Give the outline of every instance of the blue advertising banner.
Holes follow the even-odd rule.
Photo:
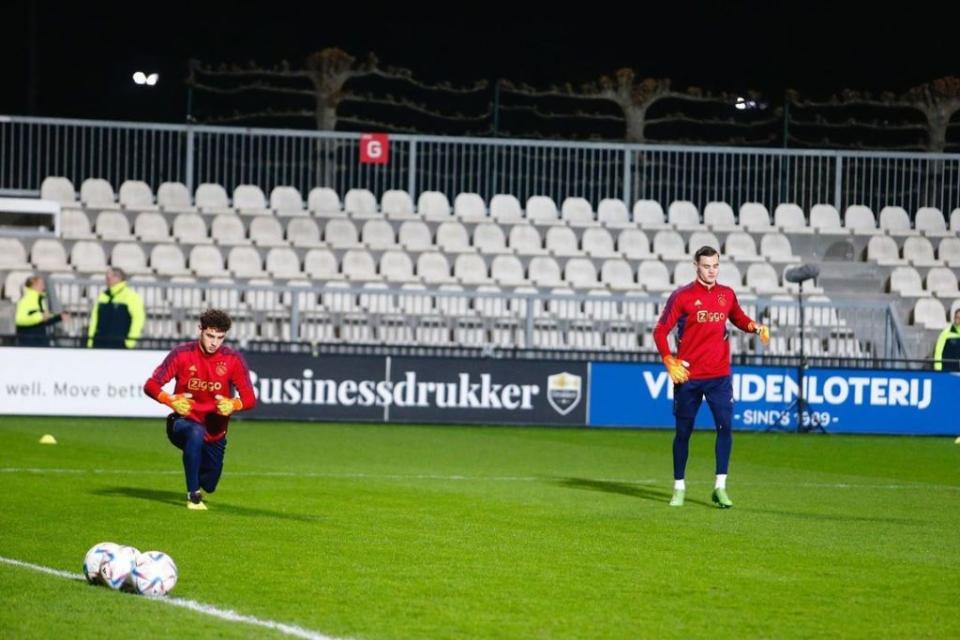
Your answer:
[[[960,433],[960,420],[957,416],[957,399],[960,395],[960,374],[946,373],[814,368],[806,371],[803,384],[807,411],[800,415],[801,430],[822,430],[833,433],[953,435]],[[589,425],[601,427],[672,427],[674,423],[672,412],[673,387],[663,366],[649,364],[592,363],[590,380]],[[738,367],[733,373],[734,405],[733,428],[745,430],[796,430],[798,423],[796,400],[799,394],[796,368]],[[705,402],[697,417],[696,426],[714,426],[712,417]]]

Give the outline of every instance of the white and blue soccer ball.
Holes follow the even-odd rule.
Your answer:
[[[83,572],[85,577],[90,584],[100,584],[103,582],[100,571],[103,563],[106,557],[114,555],[121,545],[111,542],[101,542],[89,549],[85,556],[83,564]]]
[[[148,551],[138,555],[131,576],[132,583],[137,593],[148,596],[163,596],[170,592],[177,583],[178,575],[178,569],[172,558],[162,551]]]
[[[120,590],[125,584],[129,584],[129,579],[136,564],[136,559],[139,552],[136,548],[128,546],[119,546],[116,550],[105,555],[100,568],[100,575],[104,584],[113,589]]]

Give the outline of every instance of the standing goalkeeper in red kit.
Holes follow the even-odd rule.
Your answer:
[[[228,314],[218,309],[208,309],[199,318],[199,340],[174,347],[144,385],[146,394],[174,410],[167,418],[167,435],[171,442],[182,450],[187,489],[187,508],[206,510],[201,489],[208,493],[214,493],[222,471],[229,417],[235,412],[254,408],[256,401],[245,360],[239,353],[222,344],[232,322]],[[174,394],[168,394],[162,390],[163,385],[176,378]],[[240,394],[234,398],[234,389]]]
[[[674,473],[674,490],[670,506],[683,506],[685,493],[685,469],[696,415],[705,396],[715,421],[716,431],[716,481],[711,500],[722,509],[734,506],[726,491],[726,480],[732,444],[733,393],[727,325],[728,320],[741,330],[757,334],[765,345],[769,342],[769,328],[753,321],[741,309],[733,289],[717,283],[719,268],[719,255],[716,249],[704,245],[694,256],[697,277],[695,281],[676,290],[670,297],[654,330],[654,339],[674,386],[674,410],[676,431],[673,443]],[[677,356],[671,354],[667,336],[677,326]]]

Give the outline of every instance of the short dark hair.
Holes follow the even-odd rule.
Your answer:
[[[127,278],[125,271],[121,268],[115,267],[110,267],[110,271],[121,281],[125,281]]]
[[[25,285],[27,287],[33,287],[37,281],[42,279],[42,276],[33,274],[26,278]]]
[[[232,321],[230,317],[225,311],[218,309],[208,309],[202,313],[199,319],[201,331],[205,329],[210,328],[225,332],[229,331],[232,325]]]
[[[705,245],[698,249],[694,255],[694,261],[698,263],[701,257],[711,257],[719,254],[718,250],[710,246]]]

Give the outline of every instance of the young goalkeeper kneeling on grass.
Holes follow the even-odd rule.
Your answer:
[[[756,323],[743,312],[732,289],[717,282],[719,270],[719,255],[716,249],[705,245],[697,251],[694,258],[697,276],[695,281],[676,290],[670,297],[654,330],[654,339],[674,386],[674,410],[676,430],[673,446],[674,472],[674,489],[670,506],[683,506],[685,493],[685,469],[696,415],[705,396],[713,415],[716,427],[716,482],[712,497],[713,502],[722,509],[734,506],[726,491],[726,480],[732,445],[733,394],[727,324],[727,319],[743,331],[756,333],[764,344],[769,343],[769,328]],[[672,355],[666,337],[677,326],[677,356]]]
[[[209,309],[200,316],[198,341],[175,346],[143,386],[146,394],[174,410],[167,418],[167,435],[171,442],[181,450],[187,488],[187,508],[199,510],[207,509],[201,492],[214,493],[221,474],[227,441],[226,436],[230,414],[254,408],[256,400],[245,360],[239,353],[222,344],[232,322],[228,314],[218,309]],[[163,385],[176,378],[174,394],[168,394],[162,390]],[[235,388],[239,393],[239,397],[232,396]]]

